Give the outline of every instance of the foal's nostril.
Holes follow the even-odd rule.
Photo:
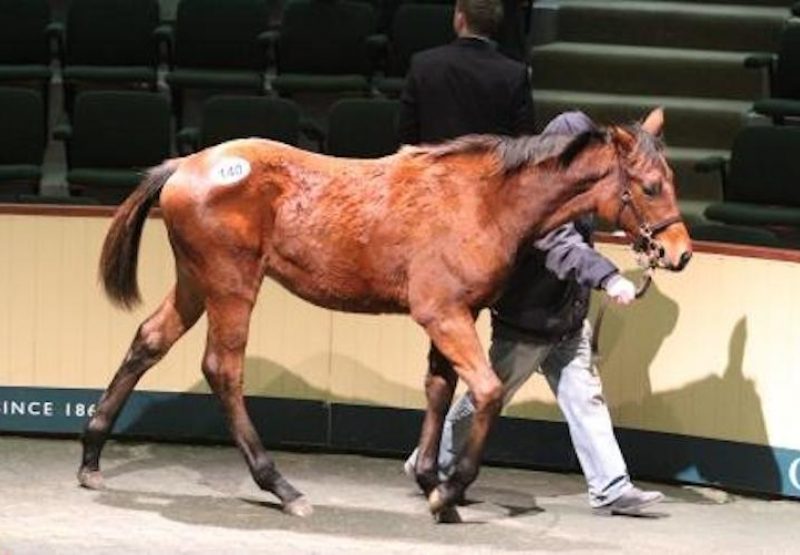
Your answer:
[[[692,251],[684,251],[682,254],[678,263],[674,268],[676,271],[680,271],[686,267],[692,256]]]

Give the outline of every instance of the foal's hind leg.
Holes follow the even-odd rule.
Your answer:
[[[445,415],[451,403],[457,380],[457,376],[449,360],[432,344],[429,353],[428,371],[425,381],[425,388],[427,403],[427,409],[422,427],[415,467],[416,480],[425,495],[429,495],[439,483],[439,469],[438,465],[440,444]]]
[[[427,408],[422,426],[415,468],[415,476],[418,484],[426,496],[430,496],[440,482],[439,475],[439,454],[444,420],[452,399],[458,378],[450,362],[435,346],[431,345],[428,370],[425,382]],[[460,522],[460,517],[456,509],[452,507],[443,509],[434,515],[438,521],[451,523]]]
[[[246,410],[243,395],[243,365],[252,303],[237,295],[226,295],[209,298],[207,305],[208,317],[208,340],[202,368],[205,376],[213,390],[220,398],[232,436],[243,455],[254,479],[260,488],[275,494],[281,501],[285,512],[298,516],[311,515],[312,507],[301,493],[297,490],[280,474],[271,458],[264,448]]]
[[[83,451],[81,466],[78,472],[78,480],[82,486],[92,489],[96,489],[102,486],[99,462],[101,451],[119,413],[134,387],[147,370],[165,355],[170,348],[199,318],[204,311],[202,299],[188,283],[179,277],[178,282],[156,311],[141,324],[121,365],[98,403],[95,413],[88,421],[82,437]]]

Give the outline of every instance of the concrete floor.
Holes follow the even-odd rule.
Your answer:
[[[282,514],[270,496],[260,492],[252,482],[237,451],[233,448],[142,443],[110,443],[103,458],[108,489],[99,493],[78,488],[74,476],[80,451],[76,440],[32,439],[0,436],[0,555],[134,553],[258,553],[437,554],[578,552],[583,553],[800,553],[800,502],[766,501],[730,495],[713,489],[663,486],[668,499],[646,518],[597,516],[588,508],[581,476],[487,467],[468,496],[473,503],[461,509],[464,525],[434,525],[421,498],[401,471],[400,461],[347,455],[276,453],[277,463],[287,477],[310,497],[316,513],[304,520]]]

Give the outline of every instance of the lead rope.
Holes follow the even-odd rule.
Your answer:
[[[608,306],[610,301],[610,297],[605,295],[597,314],[593,328],[593,333],[591,343],[591,351],[593,358],[597,358],[599,351],[599,341],[601,326]],[[636,300],[640,298],[648,291],[652,280],[654,269],[650,264],[645,269],[639,282],[635,295]]]

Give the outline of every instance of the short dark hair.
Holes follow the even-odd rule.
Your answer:
[[[456,0],[456,9],[460,11],[464,14],[467,25],[472,32],[485,36],[491,36],[498,28],[503,17],[503,8],[501,0]]]

